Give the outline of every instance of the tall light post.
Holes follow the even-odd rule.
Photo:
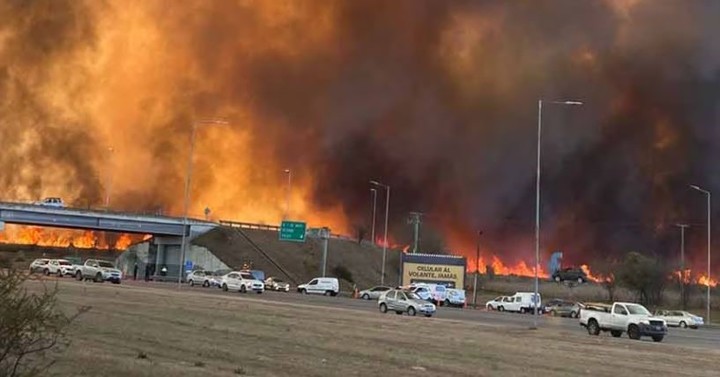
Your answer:
[[[108,155],[107,170],[107,186],[105,192],[105,208],[107,209],[109,206],[111,188],[113,181],[113,165],[114,147],[108,147],[109,157]]]
[[[372,243],[374,246],[376,242],[375,235],[376,212],[377,194],[377,189],[375,188],[371,188],[370,190],[373,196],[372,214],[372,218],[371,237]]]
[[[190,146],[186,176],[184,195],[183,224],[183,233],[181,243],[181,248],[179,264],[178,283],[178,288],[182,287],[182,280],[184,273],[184,262],[186,251],[187,233],[189,233],[188,224],[188,215],[190,200],[190,193],[194,152],[197,127],[201,125],[227,125],[230,123],[222,119],[211,118],[209,119],[204,119],[193,122],[191,135]]]
[[[386,189],[386,203],[384,235],[381,272],[381,280],[380,285],[384,285],[385,272],[386,258],[388,242],[388,236],[387,238],[388,230],[389,204],[390,198],[390,186],[384,184],[374,180],[370,182],[371,184]]]
[[[537,160],[536,183],[536,202],[535,247],[535,282],[533,302],[534,311],[533,316],[533,328],[537,328],[538,317],[539,277],[538,275],[540,262],[539,261],[540,239],[540,202],[541,197],[540,193],[541,171],[541,147],[542,125],[542,109],[544,101],[539,99],[538,102],[537,142]],[[575,106],[579,106],[583,104],[581,101],[549,101],[548,104]]]
[[[710,283],[711,273],[711,192],[700,187],[696,185],[690,185],[691,188],[700,192],[706,195],[707,199],[707,280],[707,302],[706,306],[707,316],[706,320],[708,325],[710,324],[711,306],[711,287]]]
[[[292,183],[292,173],[290,169],[285,169],[284,172],[287,176],[286,201],[285,220],[289,220],[290,210],[291,191]]]
[[[681,304],[684,311],[686,305],[685,294],[685,286],[686,282],[685,275],[685,252],[684,254],[685,246],[685,229],[690,226],[686,224],[676,224],[676,226],[680,228],[681,234],[681,250],[680,273],[681,284],[680,282],[681,292]]]
[[[480,246],[480,239],[483,233],[483,231],[478,231],[477,249],[476,252],[476,268],[474,280],[474,286],[473,290],[474,292],[473,303],[473,307],[477,309],[477,287],[479,271]]]

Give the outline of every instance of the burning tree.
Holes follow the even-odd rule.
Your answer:
[[[25,284],[29,275],[11,268],[0,271],[0,338],[0,376],[6,377],[37,375],[41,370],[45,370],[54,363],[52,354],[60,351],[69,344],[66,334],[71,323],[81,314],[89,310],[89,307],[81,307],[75,315],[68,316],[59,309],[57,303],[57,287],[51,290],[45,289],[39,293],[28,293]]]

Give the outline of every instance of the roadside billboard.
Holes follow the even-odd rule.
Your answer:
[[[465,257],[445,255],[427,254],[402,254],[402,285],[408,285],[414,283],[426,283],[443,285],[449,288],[464,288],[466,267],[467,261]]]

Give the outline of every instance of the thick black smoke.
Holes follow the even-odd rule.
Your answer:
[[[297,185],[308,184],[314,209],[342,208],[350,224],[369,227],[369,180],[376,179],[392,186],[390,229],[396,243],[408,243],[407,212],[424,211],[427,231],[443,233],[447,248],[472,255],[478,229],[482,229],[484,249],[505,258],[527,258],[533,249],[537,100],[575,99],[585,102],[584,107],[545,106],[543,140],[543,254],[560,248],[571,262],[585,262],[634,250],[671,256],[675,254],[676,221],[692,222],[689,249],[694,258],[702,255],[704,200],[686,186],[693,182],[711,190],[720,188],[714,164],[719,157],[718,110],[720,4],[713,1],[561,1],[517,2],[495,1],[303,1],[242,3],[187,1],[168,9],[163,2],[96,3],[70,2],[9,2],[1,16],[10,37],[0,40],[0,85],[3,102],[0,113],[4,137],[19,144],[24,133],[10,124],[37,124],[39,142],[26,152],[3,155],[2,188],[23,187],[14,195],[47,192],[45,181],[36,175],[16,172],[46,165],[67,168],[67,179],[51,181],[75,185],[89,203],[100,201],[104,185],[100,168],[104,145],[95,142],[99,114],[84,118],[83,105],[71,113],[72,132],[60,137],[52,132],[66,120],[33,93],[39,79],[59,61],[93,57],[92,50],[108,51],[94,43],[113,28],[127,28],[133,47],[127,55],[111,55],[122,66],[159,64],[144,71],[135,92],[118,94],[118,105],[132,113],[129,120],[118,114],[108,116],[116,131],[133,137],[150,156],[142,162],[150,173],[118,190],[117,205],[130,209],[179,208],[190,120],[198,115],[223,113],[241,120],[233,122],[231,136],[248,133],[250,142],[240,150],[197,158],[197,191],[222,185],[241,202],[267,202],[264,193],[282,184],[282,174],[267,173],[288,166],[297,174]],[[240,163],[248,165],[234,187],[228,187],[221,168]],[[76,78],[63,97],[83,104],[88,100]],[[225,197],[212,205],[219,211],[233,203]],[[97,72],[80,66],[79,74],[97,79]],[[130,81],[136,75],[118,69],[117,74]],[[383,201],[379,199],[378,224],[382,224]],[[232,215],[240,220],[255,221],[240,212]],[[159,82],[147,89],[144,82]]]

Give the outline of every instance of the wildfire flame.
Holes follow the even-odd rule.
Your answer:
[[[5,244],[32,245],[47,247],[68,247],[72,246],[80,249],[121,250],[127,249],[138,238],[127,234],[121,234],[115,239],[112,237],[107,237],[104,233],[85,230],[67,230],[7,225],[4,231],[0,232],[0,243]]]
[[[604,277],[600,275],[596,275],[591,272],[590,267],[586,264],[584,264],[580,266],[582,270],[586,275],[588,280],[595,282],[599,282],[612,281],[612,277]]]
[[[713,277],[708,278],[708,276],[704,274],[700,274],[693,277],[693,273],[690,269],[686,269],[684,278],[681,270],[677,270],[673,272],[672,276],[678,280],[683,282],[686,284],[696,284],[704,286],[717,287],[718,283],[717,279],[711,278]]]
[[[718,286],[718,282],[717,280],[707,276],[703,275],[702,275],[697,279],[697,283],[700,285],[713,287],[717,287]]]

